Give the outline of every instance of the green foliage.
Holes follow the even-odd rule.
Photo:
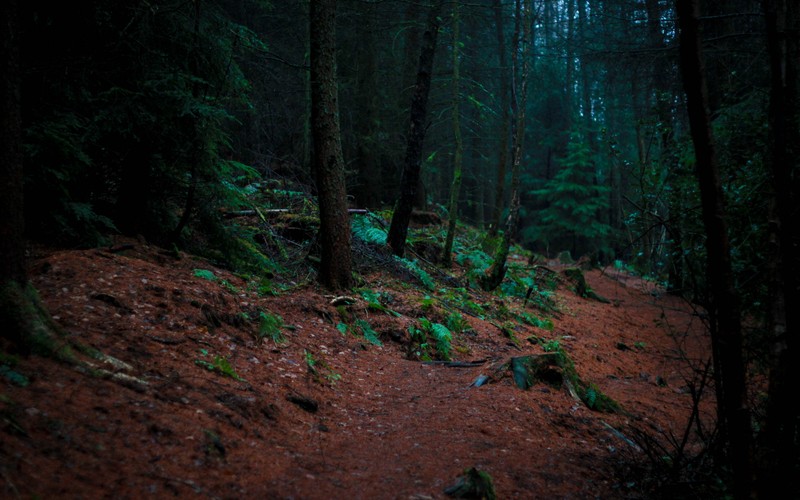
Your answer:
[[[324,359],[318,359],[311,351],[304,349],[304,359],[309,373],[316,381],[321,383],[323,378],[329,382],[332,385],[341,379],[341,375],[335,372],[327,363]]]
[[[561,350],[561,346],[559,340],[555,339],[543,343],[542,347],[545,352],[557,352]]]
[[[371,343],[378,346],[382,346],[383,345],[379,338],[379,334],[375,331],[367,321],[359,319],[358,318],[355,322],[356,327],[359,329],[366,340]]]
[[[416,260],[411,260],[394,256],[394,259],[409,270],[413,275],[417,277],[422,284],[427,290],[432,291],[435,289],[435,284],[432,277],[423,269],[421,268]]]
[[[574,134],[567,146],[567,153],[559,162],[560,169],[551,180],[545,181],[541,187],[530,192],[537,198],[548,205],[538,213],[537,224],[528,227],[524,233],[526,239],[538,242],[544,246],[570,250],[576,255],[585,253],[589,250],[606,246],[602,241],[610,235],[611,229],[600,217],[600,212],[607,208],[607,188],[596,184],[589,146],[579,134]]]
[[[352,218],[351,225],[353,236],[365,242],[366,243],[378,245],[385,245],[386,243],[387,232],[382,227],[377,224],[373,218],[366,216],[356,216]]]
[[[25,387],[29,385],[30,379],[26,376],[16,371],[13,367],[8,364],[0,364],[0,377],[5,378],[9,382],[16,385],[21,387]]]
[[[420,329],[429,336],[433,338],[436,350],[440,358],[444,360],[449,360],[450,356],[452,339],[452,334],[446,326],[439,323],[434,323],[424,317],[419,319]]]
[[[452,332],[457,334],[462,333],[471,329],[469,324],[461,313],[457,312],[453,312],[449,314],[445,320],[446,327]]]
[[[267,313],[263,311],[259,311],[259,325],[257,339],[259,343],[265,338],[269,338],[276,344],[285,343],[286,339],[282,331],[285,326],[283,318],[280,315],[271,313]]]
[[[194,276],[211,281],[217,281],[217,277],[212,271],[204,269],[194,269],[193,274]]]
[[[358,291],[367,304],[367,308],[371,310],[375,310],[383,312],[392,316],[399,317],[400,314],[387,307],[385,304],[391,302],[391,296],[386,293],[376,293],[375,291],[367,289],[362,289]]]
[[[231,378],[238,381],[244,381],[244,379],[239,376],[234,369],[227,358],[219,355],[214,355],[211,361],[207,361],[204,359],[195,359],[195,364],[210,371],[212,371]],[[209,355],[208,351],[204,349],[200,349],[201,356],[205,357]]]

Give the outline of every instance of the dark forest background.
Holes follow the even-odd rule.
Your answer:
[[[791,410],[796,372],[798,234],[792,223],[797,216],[799,126],[798,97],[800,8],[791,0],[678,1],[664,0],[480,0],[464,1],[340,0],[335,7],[338,114],[348,207],[389,214],[399,197],[402,172],[408,161],[411,110],[428,31],[438,24],[414,207],[446,220],[451,215],[494,238],[503,233],[531,252],[551,258],[564,251],[599,265],[618,265],[647,276],[710,310],[709,329],[719,332],[718,386],[724,386],[728,326],[719,318],[741,317],[734,356],[747,368],[771,378],[767,403],[719,393],[723,442],[734,441],[730,461],[736,471],[760,470],[762,492],[797,472],[797,410]],[[279,256],[266,240],[225,215],[249,208],[252,193],[261,193],[270,208],[302,210],[317,196],[312,131],[310,4],[306,1],[210,0],[20,2],[18,20],[25,228],[28,239],[56,246],[83,247],[104,244],[111,233],[138,235],[158,244],[208,255],[235,269],[276,269]],[[718,182],[717,216],[729,241],[724,256],[712,254],[699,174],[706,164],[696,153],[702,135],[713,145],[712,163]],[[694,83],[706,89],[707,128],[700,135],[687,98]],[[701,56],[696,77],[687,70],[689,23],[696,22]],[[514,195],[519,197],[517,218],[505,225]],[[709,265],[722,258],[730,265],[719,274]],[[518,137],[520,147],[515,177],[513,147]],[[739,449],[735,429],[748,429]],[[720,301],[722,283],[734,302]]]

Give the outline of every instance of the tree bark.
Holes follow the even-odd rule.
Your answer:
[[[512,58],[512,96],[511,100],[513,120],[512,138],[514,147],[512,161],[511,201],[502,239],[498,246],[494,256],[492,265],[482,275],[480,285],[486,292],[496,289],[504,279],[507,270],[506,263],[514,233],[518,225],[520,205],[520,169],[525,130],[525,112],[527,101],[527,90],[532,40],[531,36],[532,6],[531,0],[525,0],[524,12],[522,13],[521,0],[517,0],[516,8],[515,40]],[[518,47],[522,45],[520,58],[522,59],[520,81],[519,98],[517,94],[516,74]],[[523,26],[524,35],[520,38],[520,22]]]
[[[349,288],[352,284],[351,232],[347,207],[344,166],[340,134],[335,46],[336,0],[311,0],[310,5],[310,51],[311,73],[311,124],[314,149],[314,167],[319,201],[321,257],[319,280],[326,287],[333,290]]]
[[[735,288],[722,188],[719,175],[708,104],[708,97],[700,41],[698,0],[676,0],[679,27],[680,55],[683,82],[687,100],[687,108],[696,161],[695,168],[701,195],[702,215],[706,234],[707,272],[711,298],[709,306],[712,344],[717,382],[718,416],[723,442],[728,445],[728,459],[732,468],[735,498],[751,498],[753,485],[752,432],[745,383],[745,367],[743,359],[741,314],[738,295]]]
[[[458,217],[458,205],[462,182],[463,158],[463,144],[460,126],[460,76],[459,25],[460,21],[459,10],[459,0],[454,0],[452,23],[453,42],[452,47],[453,64],[452,85],[452,120],[455,143],[454,162],[454,169],[448,208],[448,224],[445,244],[443,249],[442,262],[443,266],[450,267],[452,263],[452,251]]]
[[[770,270],[771,308],[769,315],[773,337],[771,349],[772,354],[766,419],[763,435],[758,486],[760,497],[767,498],[798,493],[795,476],[798,453],[798,423],[800,419],[796,402],[794,381],[798,380],[800,363],[797,352],[798,326],[800,322],[800,296],[798,292],[798,247],[800,236],[790,221],[797,218],[798,189],[792,178],[800,166],[797,158],[800,133],[797,120],[800,116],[800,97],[797,92],[800,75],[800,42],[795,35],[800,27],[800,8],[792,0],[762,0],[766,23],[767,45],[770,61],[771,85],[769,112],[770,138],[770,163],[774,194],[774,208],[770,227],[773,255]]]
[[[26,281],[23,235],[24,224],[23,213],[23,173],[21,139],[20,88],[18,10],[16,0],[11,0],[3,3],[0,29],[2,29],[2,45],[3,83],[0,116],[2,127],[0,134],[0,217],[0,287],[13,280],[22,286]]]
[[[504,206],[505,188],[505,180],[508,161],[508,146],[511,117],[509,107],[509,72],[507,67],[503,17],[502,5],[500,0],[494,0],[493,5],[498,49],[500,80],[500,90],[501,116],[500,139],[496,181],[493,210],[489,228],[489,237],[495,237],[498,233]]]
[[[435,51],[440,22],[439,15],[444,0],[436,0],[429,12],[428,20],[421,47],[417,79],[411,105],[409,130],[404,167],[400,184],[400,194],[396,203],[387,238],[387,242],[395,255],[403,257],[404,253],[412,209],[420,177],[420,171],[423,145],[426,128],[427,104],[431,83]]]

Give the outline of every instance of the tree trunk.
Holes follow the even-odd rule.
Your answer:
[[[492,216],[489,228],[489,236],[494,238],[498,233],[504,205],[506,172],[508,160],[508,142],[511,117],[509,107],[509,72],[507,66],[502,6],[500,0],[494,0],[493,5],[498,46],[500,81],[500,90],[501,116],[500,139],[494,202]]]
[[[701,198],[703,220],[706,233],[707,273],[711,295],[710,312],[712,346],[717,374],[718,418],[723,439],[728,446],[734,484],[734,496],[739,499],[752,497],[753,476],[750,413],[746,397],[745,372],[742,349],[742,332],[739,299],[734,283],[722,188],[719,176],[708,105],[708,98],[700,42],[697,0],[676,0],[678,16],[681,66],[692,139],[695,151],[696,169]]]
[[[436,43],[440,23],[439,14],[444,0],[436,0],[430,10],[426,28],[421,46],[417,79],[411,105],[409,130],[404,167],[400,184],[400,194],[396,203],[387,238],[387,242],[395,255],[403,257],[411,214],[420,177],[420,171],[423,145],[426,127],[427,104],[431,83]]]
[[[311,0],[310,5],[310,39],[312,130],[314,149],[314,166],[319,200],[320,222],[321,260],[319,275],[320,282],[329,289],[346,289],[352,285],[351,242],[351,232],[347,206],[343,157],[340,136],[335,50],[336,0]]]
[[[506,263],[510,248],[512,238],[518,224],[520,204],[520,170],[523,142],[525,131],[525,112],[527,100],[527,87],[532,39],[531,38],[532,4],[531,0],[525,0],[524,14],[520,4],[521,0],[516,0],[515,39],[512,60],[512,97],[511,102],[514,119],[512,133],[514,147],[512,161],[511,201],[502,240],[499,244],[495,253],[492,265],[486,270],[481,278],[480,286],[487,292],[496,289],[504,279],[507,268]],[[518,48],[521,42],[522,47],[521,51],[522,67],[520,78],[519,99],[517,95],[516,73]],[[524,35],[520,41],[520,22],[524,28]]]
[[[459,25],[460,21],[458,0],[455,0],[453,7],[452,26],[453,40],[452,48],[453,54],[452,95],[452,120],[455,143],[454,162],[454,169],[448,208],[448,226],[442,258],[443,267],[450,267],[452,263],[452,251],[458,217],[458,205],[462,182],[463,144],[460,126],[460,80]]]
[[[25,265],[24,217],[23,190],[24,186],[20,89],[20,44],[19,13],[17,0],[8,0],[0,8],[0,28],[2,39],[0,54],[2,85],[0,100],[0,183],[0,351],[51,355],[64,360],[71,359],[71,352],[66,342],[53,342],[60,331],[42,304],[35,289],[28,280]]]
[[[19,40],[17,0],[12,0],[2,5],[2,45],[3,83],[0,116],[2,127],[0,134],[0,191],[0,287],[12,281],[23,285],[26,281],[24,258],[23,225],[23,171],[21,141]]]
[[[800,133],[797,120],[800,116],[800,98],[798,94],[798,78],[800,74],[800,42],[794,34],[800,27],[800,8],[792,0],[763,0],[771,71],[771,87],[769,113],[770,135],[770,162],[775,200],[771,228],[773,247],[773,263],[770,267],[771,295],[770,321],[772,333],[772,355],[766,421],[763,434],[763,446],[758,485],[760,497],[767,498],[799,493],[795,478],[798,453],[798,424],[800,420],[794,385],[799,376],[800,360],[797,353],[798,326],[800,322],[800,297],[798,293],[798,230],[792,228],[790,221],[796,219],[798,190],[792,179],[800,166],[797,158]]]

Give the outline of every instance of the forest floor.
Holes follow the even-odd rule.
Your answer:
[[[74,342],[89,346],[124,363],[103,363],[104,371],[83,368],[32,355],[0,366],[0,498],[117,498],[170,497],[249,498],[439,498],[471,466],[490,475],[498,498],[643,498],[660,486],[646,465],[692,455],[693,437],[680,452],[698,384],[698,373],[711,354],[702,321],[689,305],[649,282],[617,270],[585,270],[587,284],[610,303],[578,297],[563,278],[553,296],[555,310],[541,311],[521,300],[470,290],[472,300],[494,309],[523,310],[552,319],[553,329],[517,325],[511,337],[498,321],[465,314],[469,327],[453,336],[453,363],[428,363],[415,359],[408,327],[423,316],[440,322],[444,311],[424,301],[427,292],[381,269],[365,276],[362,286],[380,294],[387,310],[373,307],[357,293],[353,304],[332,305],[333,296],[312,283],[297,286],[275,296],[261,296],[241,278],[189,254],[175,255],[141,242],[121,241],[116,248],[81,250],[35,250],[31,257],[31,277],[52,316]],[[524,390],[517,387],[506,364],[512,357],[541,354],[557,345],[573,361],[578,376],[620,405],[620,411],[594,411],[554,380]],[[282,316],[284,341],[261,337],[256,319],[263,312]],[[382,346],[352,332],[358,321],[369,322]],[[709,395],[698,408],[703,423],[709,422],[713,401]],[[544,263],[549,271],[562,277],[560,265]],[[472,385],[483,374],[489,383]]]

